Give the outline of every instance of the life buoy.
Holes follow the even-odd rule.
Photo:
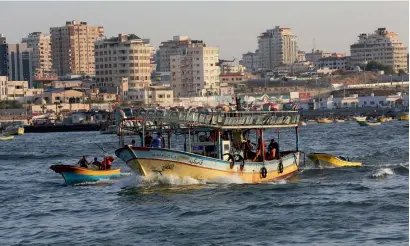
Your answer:
[[[234,169],[233,168],[235,164],[235,158],[230,153],[226,153],[222,156],[228,155],[228,161],[230,161],[230,169]]]
[[[283,173],[283,164],[281,159],[280,162],[278,166],[278,171],[279,173]]]
[[[267,174],[267,169],[264,167],[262,167],[260,171],[262,178],[266,178]]]

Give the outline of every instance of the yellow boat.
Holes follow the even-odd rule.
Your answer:
[[[346,158],[340,156],[336,156],[324,153],[312,153],[308,155],[308,157],[311,161],[315,163],[316,166],[323,167],[332,167],[330,168],[339,167],[347,167],[360,166],[363,164],[360,162],[352,162],[350,161]]]
[[[399,120],[407,120],[408,122],[409,118],[409,113],[407,112],[403,112],[399,114],[397,118]]]
[[[14,138],[14,136],[4,136],[0,135],[0,141],[2,141],[13,140]]]
[[[387,121],[389,120],[385,117],[381,117],[377,119],[379,120],[378,121],[382,123]]]
[[[333,120],[326,118],[321,118],[316,121],[319,123],[333,123]]]

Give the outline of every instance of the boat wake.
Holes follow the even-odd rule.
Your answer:
[[[393,170],[389,168],[379,168],[381,169],[377,169],[374,173],[370,174],[370,178],[375,179],[380,179],[394,174]]]

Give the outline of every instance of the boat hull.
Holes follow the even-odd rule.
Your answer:
[[[22,127],[18,127],[14,128],[10,129],[11,130],[7,133],[10,135],[15,135],[13,136],[20,135],[24,135],[24,128]]]
[[[14,138],[14,136],[0,136],[0,141],[4,141],[13,140]]]
[[[381,122],[373,122],[361,121],[357,121],[357,123],[361,126],[376,126],[381,125]]]
[[[316,122],[319,123],[324,124],[333,123],[333,120],[327,119],[320,119]]]
[[[308,158],[317,165],[321,167],[327,168],[344,167],[355,167],[363,165],[359,162],[352,162],[344,160],[336,156],[328,154],[322,153],[313,153],[308,155]]]
[[[70,185],[75,184],[89,182],[96,182],[102,179],[106,179],[119,178],[120,176],[120,169],[104,170],[92,170],[84,168],[74,166],[70,165],[54,165],[49,168],[62,175],[64,179],[66,184]]]
[[[268,182],[274,180],[287,178],[298,171],[299,157],[299,151],[283,157],[279,160],[275,160],[262,162],[244,162],[243,168],[239,165],[243,162],[235,162],[233,166],[230,162],[209,157],[203,156],[181,151],[156,148],[147,148],[126,146],[116,151],[116,155],[126,163],[133,171],[139,175],[148,176],[154,174],[176,176],[182,178],[187,177],[191,177],[199,180],[212,181],[225,177],[239,177],[245,183],[255,183]],[[262,175],[264,166],[266,169],[266,176]]]

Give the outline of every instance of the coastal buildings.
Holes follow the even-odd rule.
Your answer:
[[[401,69],[408,72],[407,63],[407,48],[399,38],[397,34],[389,31],[384,28],[378,28],[374,33],[368,34],[364,33],[359,35],[359,40],[355,43],[350,46],[351,57],[351,61],[353,65],[361,65],[371,61],[375,61],[379,62],[384,65],[392,66],[393,70],[397,72]]]
[[[22,43],[20,44],[7,44],[8,59],[7,61],[8,73],[8,77],[9,81],[28,81],[28,87],[32,87],[33,78],[32,55],[32,48],[28,48],[27,43]]]
[[[170,64],[171,62],[170,57],[173,55],[186,55],[187,49],[187,48],[191,46],[192,42],[192,40],[187,36],[174,36],[172,40],[165,41],[161,43],[157,52],[158,59],[157,60],[157,71],[160,72],[167,72],[171,71]]]
[[[259,51],[257,50],[253,53],[254,52],[249,52],[247,53],[242,55],[242,59],[240,63],[246,68],[245,71],[248,72],[257,72],[260,67],[260,58]]]
[[[312,62],[313,63],[317,63],[319,59],[329,57],[333,54],[330,52],[325,52],[321,50],[315,50],[311,49],[313,50],[309,53],[306,53],[305,56],[306,61]]]
[[[203,41],[195,40],[191,40],[191,46],[187,48],[185,55],[174,55],[170,57],[171,73],[171,85],[175,92],[175,96],[180,97],[195,96],[202,95],[217,94],[219,93],[220,81],[219,77],[220,73],[220,67],[217,65],[219,61],[219,48],[215,47],[208,47]]]
[[[0,76],[8,76],[7,62],[8,62],[8,50],[7,46],[6,37],[2,34],[0,32]]]
[[[148,88],[151,84],[151,77],[152,69],[151,62],[153,46],[147,42],[150,40],[144,40],[133,34],[122,34],[124,33],[118,35],[118,37],[106,38],[101,38],[95,42],[96,86],[103,92],[115,93],[120,90],[126,77],[128,90],[138,90]]]
[[[35,98],[39,96],[43,93],[43,89],[39,89],[29,88],[29,84],[28,81],[10,81],[7,76],[0,76],[0,100],[16,100],[25,103],[29,101],[33,102]]]
[[[220,66],[221,74],[239,73],[242,73],[246,71],[246,67],[240,64],[237,64],[233,62],[229,61],[226,61],[219,64]]]
[[[159,86],[150,86],[150,87],[137,91],[130,91],[128,95],[128,99],[132,101],[139,101],[147,105],[155,105],[159,104],[163,106],[169,106],[173,104],[174,98],[174,92],[171,88],[167,87]]]
[[[303,51],[298,51],[297,57],[297,61],[299,62],[303,62],[306,61],[306,53]]]
[[[336,70],[345,69],[348,67],[350,57],[346,56],[339,56],[335,54],[336,55],[328,56],[330,57],[320,58],[315,64],[316,68],[320,69],[323,68],[328,68],[332,70]]]
[[[298,50],[297,41],[297,37],[293,35],[291,29],[277,26],[273,29],[270,29],[261,34],[258,38],[258,49],[260,53],[260,59],[261,63],[260,65],[263,70],[267,70],[272,69],[276,66],[282,64],[289,64],[294,63],[297,59]]]
[[[67,74],[95,74],[94,51],[94,43],[98,38],[103,36],[104,30],[102,26],[90,26],[85,22],[76,21],[67,21],[65,26],[59,27],[50,27],[53,67],[56,69],[59,76],[63,76]]]
[[[52,67],[51,48],[51,44],[50,40],[51,36],[48,34],[44,34],[40,32],[29,33],[28,37],[22,39],[22,43],[26,43],[28,48],[32,48],[32,65],[35,77],[39,78],[54,77],[56,74],[55,70]]]

